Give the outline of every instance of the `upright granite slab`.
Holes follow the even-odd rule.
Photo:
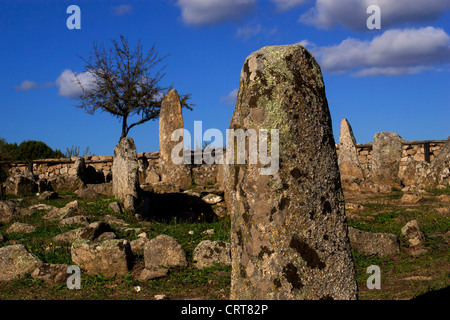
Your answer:
[[[229,164],[229,172],[230,194],[232,222],[231,239],[232,269],[230,298],[235,299],[357,299],[357,286],[344,209],[344,199],[342,191],[329,110],[320,67],[308,50],[300,45],[265,47],[251,54],[246,60],[242,69],[237,103],[230,125],[230,129],[279,129],[279,171],[270,175],[262,175],[260,170],[264,164]],[[268,145],[271,153],[274,147],[271,136]],[[231,146],[237,145],[228,141],[227,155]]]
[[[396,133],[384,132],[374,134],[372,157],[372,179],[378,183],[399,187],[401,186],[401,181],[399,177],[399,167],[402,156],[402,146],[403,138]]]
[[[339,143],[339,151],[338,162],[342,181],[344,184],[346,180],[358,179],[359,181],[363,181],[364,177],[362,169],[358,159],[357,151],[356,146],[356,141],[350,124],[345,117],[341,122],[340,130]]]
[[[113,196],[124,202],[124,206],[125,210],[135,210],[134,206],[138,199],[139,186],[138,167],[139,169],[135,144],[132,138],[127,137],[120,140],[120,141],[115,148],[114,153],[114,160],[112,168],[112,172],[113,178],[112,182]]]
[[[172,142],[172,135],[176,129],[183,129],[184,123],[183,124],[182,110],[180,98],[176,90],[172,89],[163,100],[161,107],[159,121],[159,133],[160,155],[161,180],[166,183],[177,185],[181,188],[186,188],[192,184],[190,169],[189,167],[182,163],[174,163],[172,159],[172,152],[176,146],[180,144],[184,137],[182,134],[178,136],[178,140]],[[182,157],[182,154],[178,154],[179,156]],[[182,152],[182,148],[178,151]]]

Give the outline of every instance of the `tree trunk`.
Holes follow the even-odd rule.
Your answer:
[[[128,132],[127,120],[127,116],[125,115],[124,117],[123,115],[122,131],[122,133],[119,141],[126,137]]]

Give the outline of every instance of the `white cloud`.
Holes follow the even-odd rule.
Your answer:
[[[450,63],[450,37],[443,29],[430,27],[415,29],[397,29],[389,30],[369,41],[349,38],[337,45],[321,47],[316,46],[307,40],[300,42],[310,47],[310,49],[318,59],[323,70],[331,72],[350,72],[355,76],[393,75],[412,74],[433,69],[440,64]]]
[[[128,5],[122,4],[123,5],[115,6],[111,7],[111,11],[113,15],[118,16],[124,15],[131,12],[133,8],[133,6],[132,5]]]
[[[246,40],[247,40],[257,35],[261,32],[262,28],[263,27],[259,24],[255,24],[257,25],[247,25],[243,27],[238,28],[238,29],[236,33],[237,36]]]
[[[368,6],[373,5],[379,5],[381,12],[381,28],[384,29],[404,23],[424,23],[434,21],[440,18],[446,11],[450,9],[450,0],[432,0],[422,1],[398,0],[316,0],[316,5],[301,16],[299,21],[303,23],[325,29],[330,29],[335,27],[340,24],[349,29],[359,31],[367,31],[366,22],[370,15],[366,13]]]
[[[221,97],[220,101],[222,104],[231,105],[235,105],[238,93],[238,89],[237,88],[233,90],[226,96],[222,97]]]
[[[19,85],[17,85],[14,87],[16,91],[29,91],[37,88],[37,86],[36,82],[27,80],[25,80]]]
[[[182,9],[182,20],[187,24],[202,26],[200,25],[213,25],[228,20],[240,20],[254,10],[256,6],[256,0],[178,0],[177,5]]]
[[[74,73],[72,70],[66,69],[61,74],[57,79],[55,83],[59,90],[59,95],[70,98],[77,99],[83,94],[83,90],[78,83]],[[77,75],[78,79],[85,90],[89,90],[94,84],[95,77],[92,73],[88,72],[83,72],[78,74]]]
[[[309,1],[310,0],[271,0],[276,6],[278,11],[286,11],[291,9],[295,7],[303,4]]]

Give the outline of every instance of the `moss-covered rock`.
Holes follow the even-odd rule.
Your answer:
[[[230,187],[225,190],[231,203],[232,227],[231,235],[232,273],[231,299],[357,299],[357,287],[344,211],[344,199],[341,186],[330,116],[320,67],[310,53],[300,45],[265,47],[253,53],[246,59],[242,71],[236,107],[230,125],[230,129],[279,130],[279,171],[271,175],[262,175],[260,171],[264,164],[231,164],[226,171]],[[268,137],[268,149],[272,151],[271,138]],[[229,142],[227,153],[234,144]]]

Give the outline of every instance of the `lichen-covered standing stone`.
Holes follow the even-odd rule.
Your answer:
[[[159,132],[160,154],[161,180],[167,183],[177,185],[182,188],[186,188],[192,184],[190,170],[186,165],[182,163],[178,164],[173,162],[172,156],[172,152],[177,145],[180,145],[181,141],[184,141],[184,135],[180,135],[178,140],[172,142],[172,135],[175,130],[183,129],[184,123],[183,124],[182,110],[180,98],[176,90],[172,88],[162,102],[159,120]],[[182,157],[181,153],[176,155]],[[184,147],[177,151],[182,151]]]
[[[402,137],[395,133],[384,132],[374,134],[372,157],[372,177],[374,181],[380,183],[397,187],[401,187],[401,182],[399,176],[399,168],[402,156],[402,142],[404,141]]]
[[[232,223],[231,238],[232,266],[231,299],[357,299],[357,286],[344,209],[344,199],[341,186],[330,116],[320,67],[311,54],[301,45],[265,47],[253,53],[246,59],[242,71],[236,107],[230,125],[230,129],[279,129],[279,171],[272,175],[260,175],[261,164],[230,164],[229,168]],[[234,145],[228,141],[227,152]]]
[[[136,148],[132,138],[126,137],[127,138],[122,138],[115,148],[114,153],[114,159],[112,169],[113,178],[112,183],[113,194],[115,198],[124,201],[124,209],[134,210],[134,202],[136,202],[138,198],[139,187],[138,168],[139,167],[137,157]],[[129,201],[131,197],[132,201]]]
[[[364,177],[362,169],[358,159],[356,144],[356,140],[354,137],[352,129],[348,121],[345,117],[341,122],[339,141],[339,153],[338,162],[342,181],[344,184],[346,180],[358,179],[359,181],[363,181]]]

